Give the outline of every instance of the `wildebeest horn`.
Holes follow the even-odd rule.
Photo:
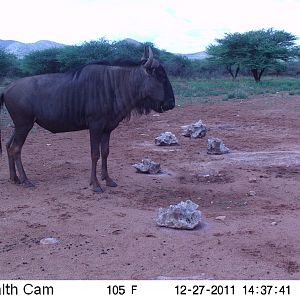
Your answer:
[[[141,61],[146,61],[148,58],[148,48],[146,45],[144,48],[144,53],[141,59]]]
[[[146,63],[144,65],[145,68],[148,69],[152,67],[153,59],[153,53],[151,48],[149,45],[148,50],[148,57]]]

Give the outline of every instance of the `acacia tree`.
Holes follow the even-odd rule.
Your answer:
[[[234,80],[236,78],[239,72],[240,68],[240,62],[237,58],[241,55],[240,50],[240,46],[243,39],[242,34],[238,33],[229,34],[225,33],[225,38],[221,39],[216,39],[217,45],[209,45],[206,50],[207,54],[210,55],[208,59],[211,65],[224,66],[229,73]]]
[[[299,47],[295,45],[297,37],[287,32],[280,30],[271,29],[265,29],[243,33],[226,34],[225,38],[217,40],[218,44],[216,45],[210,45],[207,50],[208,54],[212,57],[211,59],[223,64],[224,64],[230,73],[230,66],[236,65],[238,70],[240,66],[241,66],[251,71],[252,74],[256,82],[260,81],[262,76],[266,69],[271,68],[277,68],[284,63],[298,56],[299,56]]]

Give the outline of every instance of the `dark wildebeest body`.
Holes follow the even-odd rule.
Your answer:
[[[109,142],[111,131],[117,127],[120,121],[129,116],[134,109],[139,113],[149,113],[151,109],[161,112],[171,109],[176,105],[171,85],[163,68],[154,58],[150,47],[145,53],[140,63],[123,65],[110,65],[98,63],[87,65],[74,73],[50,74],[27,77],[17,81],[7,88],[1,97],[0,104],[5,104],[15,125],[15,130],[6,145],[9,160],[10,178],[14,183],[21,183],[27,186],[32,186],[25,173],[21,159],[21,150],[27,136],[35,122],[44,128],[54,133],[74,131],[89,129],[90,134],[92,169],[90,183],[95,191],[102,191],[96,175],[96,168],[100,153],[99,149],[101,144],[102,170],[102,178],[108,186],[116,186],[115,182],[109,177],[107,169],[107,159],[109,152]],[[17,177],[16,168],[19,174]]]

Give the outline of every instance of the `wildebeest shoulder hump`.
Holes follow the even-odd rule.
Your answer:
[[[99,61],[91,62],[87,64],[82,65],[68,72],[73,78],[73,80],[74,80],[78,79],[82,71],[86,66],[95,65],[110,66],[129,67],[134,67],[139,66],[143,64],[143,61],[136,61],[120,59],[116,59],[118,60],[110,61]]]

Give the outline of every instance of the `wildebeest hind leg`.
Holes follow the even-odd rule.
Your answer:
[[[21,151],[27,136],[33,125],[33,123],[31,124],[25,125],[18,127],[16,127],[13,140],[11,145],[9,149],[9,151],[12,155],[19,174],[20,182],[22,184],[27,187],[32,187],[34,186],[28,179],[24,170],[21,159]]]
[[[10,148],[14,138],[15,134],[15,130],[14,130],[10,138],[6,144],[7,153],[8,157],[9,167],[10,176],[10,180],[11,182],[19,184],[20,182],[20,181],[16,173],[15,164],[14,158],[12,152],[11,154]]]
[[[112,132],[105,132],[107,133],[103,133],[101,141],[101,150],[102,168],[102,180],[104,180],[106,181],[106,185],[111,187],[115,187],[118,185],[109,177],[108,173],[107,164],[107,160],[109,153],[109,145],[110,133]]]
[[[90,136],[91,152],[92,168],[91,172],[90,185],[91,185],[94,192],[103,192],[103,191],[97,178],[97,173],[96,175],[97,169],[97,163],[100,157],[100,153],[99,149],[101,137],[101,133],[97,130],[90,129]]]

